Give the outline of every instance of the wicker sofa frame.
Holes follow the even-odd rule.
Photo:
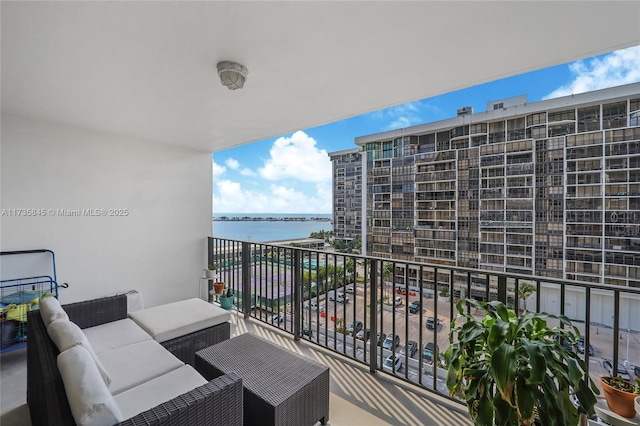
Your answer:
[[[169,401],[124,421],[120,425],[159,425],[169,424],[192,425],[218,425],[222,426],[243,424],[243,396],[242,379],[233,372],[225,376],[215,379]],[[27,370],[27,401],[33,425],[75,425],[67,399],[62,379],[57,367],[58,349],[49,337],[45,326],[40,316],[40,311],[28,311]],[[63,306],[70,319],[82,329],[126,318],[127,314],[127,301],[125,295],[120,295],[69,304]],[[230,327],[228,323],[205,330],[166,342],[165,347],[186,363],[193,364],[196,348],[205,347],[229,338]],[[207,340],[216,340],[209,344]]]

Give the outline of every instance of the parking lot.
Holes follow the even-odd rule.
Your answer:
[[[426,323],[429,317],[435,317],[432,307],[424,305],[410,314],[409,307],[413,301],[420,300],[418,296],[392,294],[388,293],[389,297],[398,297],[402,299],[401,304],[391,305],[383,305],[378,309],[377,320],[377,330],[387,335],[394,334],[400,336],[400,343],[397,349],[398,352],[407,340],[414,340],[418,345],[418,349],[411,358],[418,359],[419,353],[428,342],[437,342],[439,349],[444,350],[448,345],[449,319],[449,304],[444,301],[439,302],[438,312],[446,312],[446,315],[439,314],[433,328],[427,328]],[[312,330],[317,324],[330,330],[342,326],[346,328],[354,321],[361,321],[365,329],[369,329],[369,304],[372,296],[368,293],[365,300],[365,290],[363,286],[356,286],[353,293],[344,292],[349,299],[348,303],[341,303],[320,297],[315,308],[314,303],[305,303],[304,316],[305,328],[310,321]],[[432,299],[423,298],[423,303],[433,302]]]
[[[414,340],[418,345],[418,350],[412,355],[412,359],[419,359],[419,354],[428,342],[436,342],[441,353],[449,346],[450,316],[450,303],[448,299],[438,298],[437,316],[434,312],[436,307],[433,298],[422,298],[423,305],[414,313],[410,313],[408,307],[414,300],[420,300],[419,296],[386,293],[390,298],[401,297],[401,303],[394,306],[382,305],[377,314],[377,330],[387,335],[396,333],[400,338],[400,343],[396,350],[400,350],[407,340]],[[303,312],[305,329],[309,323],[313,331],[317,325],[331,331],[341,327],[346,328],[354,321],[361,321],[364,328],[369,328],[369,303],[372,299],[370,293],[365,296],[365,289],[363,285],[356,285],[352,293],[344,292],[349,299],[348,303],[341,303],[318,297],[316,309],[309,305]],[[613,358],[613,345],[618,344],[618,355],[620,364],[626,365],[632,380],[634,376],[634,366],[640,366],[640,336],[637,332],[621,330],[619,338],[614,340],[613,331],[610,327],[591,325],[589,337],[593,352],[589,359],[590,374],[597,384],[599,376],[610,374],[603,362]],[[425,323],[431,316],[434,320],[435,327],[429,329]],[[575,322],[574,324],[584,336],[584,323]],[[550,326],[559,325],[549,321]],[[350,348],[345,353],[352,353]]]

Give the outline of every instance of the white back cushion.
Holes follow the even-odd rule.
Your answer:
[[[75,345],[58,355],[57,362],[73,417],[78,425],[96,425],[103,426],[116,424],[124,420],[119,408],[101,377],[96,365],[88,351],[81,345]]]
[[[64,319],[69,320],[68,316],[61,306],[57,298],[49,296],[51,297],[45,297],[40,299],[39,304],[40,314],[43,321],[47,328],[51,322],[57,319]]]
[[[51,322],[47,330],[50,337],[57,346],[59,351],[63,352],[72,347],[79,345],[84,347],[90,355],[106,385],[109,386],[111,382],[111,378],[100,360],[97,356],[88,340],[80,328],[74,323],[68,320],[58,319]]]

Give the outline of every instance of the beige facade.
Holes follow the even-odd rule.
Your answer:
[[[619,285],[640,286],[640,83],[528,104],[523,97],[488,104],[487,112],[473,114],[463,109],[459,116],[452,119],[356,138],[365,156],[363,201],[366,211],[363,233],[363,247],[367,255],[405,260]]]
[[[333,231],[336,238],[347,240],[352,240],[362,232],[362,158],[360,149],[352,149],[329,153],[329,156],[332,162],[333,174]]]

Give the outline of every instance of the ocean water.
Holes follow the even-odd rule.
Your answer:
[[[212,225],[212,234],[214,237],[256,242],[265,242],[283,240],[308,238],[312,232],[327,231],[332,231],[332,223],[328,221],[222,221],[215,219],[224,216],[230,218],[236,217],[289,218],[332,218],[332,214],[273,214],[265,213],[257,214],[235,213],[214,213]]]

